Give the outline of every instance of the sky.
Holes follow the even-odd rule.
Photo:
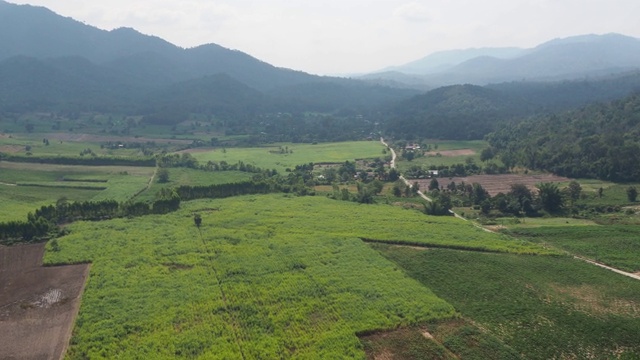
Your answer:
[[[123,27],[131,27],[145,34],[158,36],[176,45],[187,48],[209,43],[215,43],[228,48],[242,51],[273,65],[323,75],[344,75],[371,72],[417,60],[437,51],[472,48],[511,46],[529,48],[552,39],[587,34],[619,33],[640,38],[640,0],[634,0],[388,0],[179,0],[120,0],[98,1],[76,0],[8,0],[13,3],[44,6],[59,14],[105,30]]]

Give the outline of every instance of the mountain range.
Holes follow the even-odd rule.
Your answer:
[[[243,130],[261,123],[260,117],[271,119],[269,124],[262,120],[263,128],[292,129],[284,125],[274,125],[279,113],[291,113],[303,120],[307,114],[321,113],[351,120],[367,118],[362,124],[382,123],[391,132],[397,133],[452,136],[450,131],[424,131],[425,126],[436,126],[458,123],[460,131],[454,132],[455,138],[480,138],[493,129],[497,121],[539,112],[555,111],[583,105],[588,102],[615,99],[640,89],[640,40],[617,34],[589,35],[553,40],[531,49],[507,48],[488,48],[459,50],[437,53],[411,63],[357,79],[318,76],[273,66],[242,52],[211,44],[185,49],[157,37],[142,34],[133,29],[102,30],[59,15],[43,7],[11,4],[0,0],[0,114],[42,111],[67,112],[98,112],[141,116],[165,124],[175,124],[194,114],[211,115],[215,118],[243,122]],[[457,86],[435,89],[450,84],[477,84],[485,87]]]
[[[617,34],[585,35],[552,40],[530,49],[510,48],[490,48],[455,50],[435,53],[404,65],[387,68],[378,73],[368,74],[362,78],[369,80],[376,79],[406,83],[405,79],[410,75],[412,85],[420,84],[423,88],[427,86],[432,88],[447,85],[465,83],[480,85],[516,81],[559,81],[601,76],[640,69],[640,39]]]

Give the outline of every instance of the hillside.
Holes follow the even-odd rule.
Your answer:
[[[5,111],[15,112],[32,111],[105,111],[135,115],[151,115],[161,110],[167,110],[175,114],[201,113],[228,118],[251,116],[258,111],[271,112],[294,112],[307,111],[335,113],[342,112],[361,112],[371,104],[383,104],[416,94],[416,91],[401,90],[355,80],[318,76],[273,66],[240,51],[227,49],[215,44],[207,44],[188,49],[178,47],[159,38],[142,34],[133,29],[123,28],[110,31],[102,30],[56,14],[46,8],[0,2],[0,85],[0,101]]]
[[[636,94],[622,100],[588,106],[581,109],[558,115],[552,115],[535,118],[521,123],[507,126],[488,136],[491,145],[498,150],[503,162],[510,165],[521,165],[534,169],[546,170],[561,175],[577,178],[595,178],[619,182],[640,181],[640,171],[637,166],[640,160],[640,95]]]

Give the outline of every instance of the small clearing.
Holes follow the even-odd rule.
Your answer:
[[[42,260],[45,243],[7,247],[0,247],[0,345],[0,359],[59,359],[63,357],[68,343],[70,339],[74,321],[79,309],[80,299],[89,271],[89,265],[85,264],[55,267],[42,267]]]

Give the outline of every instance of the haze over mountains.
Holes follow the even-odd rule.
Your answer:
[[[90,111],[146,116],[166,124],[177,123],[194,113],[240,121],[266,114],[313,112],[353,118],[363,114],[375,121],[387,121],[387,129],[401,128],[408,133],[424,133],[414,128],[444,119],[460,123],[476,122],[456,135],[461,138],[480,138],[495,126],[495,121],[542,111],[553,111],[582,105],[588,102],[618,98],[640,88],[640,40],[617,34],[581,36],[550,41],[532,49],[496,48],[457,50],[433,54],[411,63],[357,79],[318,76],[273,66],[242,52],[211,44],[184,49],[157,37],[145,35],[128,28],[105,31],[56,14],[46,8],[0,2],[0,112],[49,111],[79,112]],[[428,89],[455,84],[493,85],[485,89],[468,86],[456,86],[420,94]]]
[[[435,53],[416,61],[400,66],[388,68],[379,73],[364,76],[369,79],[379,78],[401,82],[412,74],[415,84],[419,78],[423,84],[433,87],[462,83],[469,83],[478,85],[514,81],[549,81],[566,80],[600,76],[640,69],[640,39],[617,34],[607,34],[605,35],[586,35],[552,40],[531,49],[507,48],[491,48],[456,50]]]

